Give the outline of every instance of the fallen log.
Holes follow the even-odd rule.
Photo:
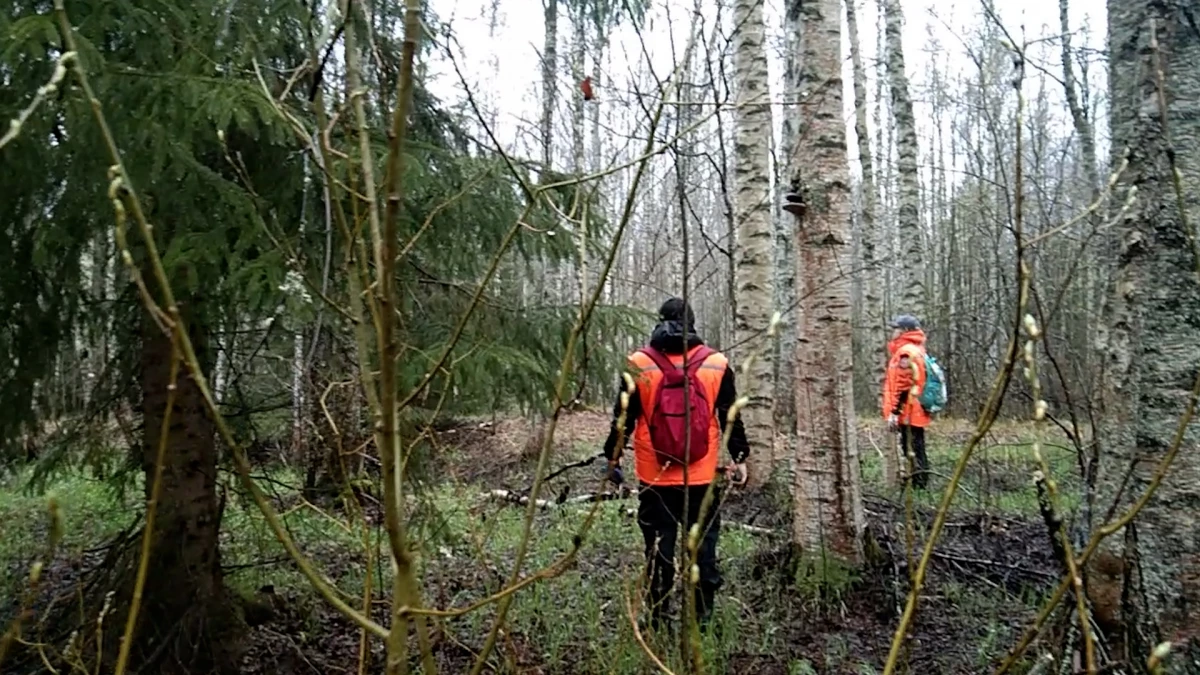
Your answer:
[[[585,504],[600,501],[605,501],[623,499],[629,496],[624,488],[618,492],[594,493],[559,499],[536,499],[536,506],[544,509],[556,506]],[[494,489],[486,494],[492,498],[502,501],[524,505],[529,503],[529,496],[514,491],[501,489]]]
[[[618,492],[591,493],[567,498],[561,500],[543,499],[537,499],[535,503],[538,508],[547,509],[558,506],[590,504],[599,501],[608,501],[625,499],[633,495],[634,491],[622,486]],[[484,494],[485,496],[497,500],[522,505],[529,505],[529,496],[514,491],[502,489],[494,489]],[[775,530],[758,526],[735,522],[723,521],[721,527],[738,529],[752,534],[770,536],[778,534]],[[637,518],[637,512],[635,508],[627,507],[621,510],[623,515],[630,518]]]

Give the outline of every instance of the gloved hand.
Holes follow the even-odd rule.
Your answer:
[[[623,473],[619,465],[614,465],[610,467],[606,467],[606,478],[615,485],[620,486],[623,482]]]
[[[730,480],[733,485],[740,486],[744,485],[747,483],[749,476],[747,466],[744,462],[740,463],[735,463],[729,467],[733,475],[730,476]]]
[[[897,414],[891,414],[887,419],[887,426],[889,431],[894,432],[898,429],[899,423]]]

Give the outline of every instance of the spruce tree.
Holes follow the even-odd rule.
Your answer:
[[[325,200],[319,181],[305,181],[305,147],[294,125],[312,130],[344,102],[338,63],[322,58],[341,25],[298,1],[255,0],[139,3],[131,0],[77,0],[67,5],[79,53],[150,219],[182,317],[204,372],[214,371],[217,332],[286,307],[289,272],[319,279],[324,258],[354,260],[354,245],[303,211]],[[0,431],[6,444],[48,420],[106,416],[114,398],[126,395],[140,414],[141,437],[130,455],[150,497],[168,400],[173,400],[162,450],[162,476],[147,577],[130,666],[143,670],[236,672],[244,633],[240,602],[223,583],[218,535],[225,502],[215,481],[222,452],[200,390],[182,366],[171,397],[172,343],[115,257],[117,297],[100,308],[90,302],[82,263],[91,245],[111,237],[114,217],[106,183],[109,162],[88,101],[69,77],[25,121],[16,139],[1,151],[0,222],[12,247],[0,253],[0,349],[10,356],[0,372]],[[425,382],[508,231],[525,214],[510,257],[562,260],[574,254],[573,242],[544,236],[558,209],[572,208],[574,189],[555,190],[526,212],[531,163],[503,160],[479,144],[462,121],[417,82],[399,237],[414,244],[397,269],[401,316],[400,399]],[[544,408],[577,306],[522,306],[512,289],[497,282],[488,287],[460,337],[453,357],[409,410],[409,424],[428,421],[435,408],[451,415],[537,403]],[[18,117],[52,73],[64,47],[50,2],[35,2],[0,17],[6,47],[0,55],[0,78],[17,99],[0,101],[0,118]],[[99,313],[115,333],[111,397],[93,399],[91,410],[48,411],[35,400],[74,350],[68,338]],[[136,534],[116,543],[86,597],[92,623],[110,590],[114,592],[104,644],[113,645],[123,628],[140,553]],[[394,20],[382,6],[372,17],[379,67],[367,72],[373,148],[378,165],[387,148],[386,119],[395,88],[399,46],[382,28]],[[343,119],[328,135],[340,154],[325,167],[340,185],[355,187],[360,181],[353,131]],[[231,408],[251,408],[271,396],[265,385],[279,363],[258,358],[247,371],[253,385],[230,390]],[[607,348],[585,339],[574,379],[577,389],[608,376],[616,358]],[[591,318],[602,336],[627,331],[634,314],[603,310]],[[334,265],[328,297],[345,307],[354,302],[345,270]],[[329,345],[352,345],[352,327],[336,312]],[[354,214],[357,196],[334,186],[330,207]],[[144,249],[130,232],[133,266],[146,278]],[[262,349],[282,353],[286,337],[268,332]],[[607,232],[603,221],[589,226],[594,253]],[[77,625],[75,615],[61,624],[64,635]]]

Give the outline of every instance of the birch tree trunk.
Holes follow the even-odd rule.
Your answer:
[[[542,106],[540,124],[542,159],[542,180],[546,182],[554,161],[554,113],[557,102],[558,87],[557,80],[558,58],[558,16],[559,0],[543,0],[544,14],[544,41],[542,59]],[[563,271],[560,266],[549,262],[543,257],[537,261],[538,274],[534,284],[538,291],[540,304],[557,304],[562,301]],[[561,228],[554,227],[555,232]]]
[[[876,198],[878,221],[877,251],[885,261],[880,270],[881,284],[881,306],[884,317],[893,315],[895,300],[893,289],[896,276],[896,257],[894,253],[894,225],[893,221],[895,197],[893,188],[895,169],[892,159],[894,148],[894,126],[891,122],[891,103],[886,95],[887,70],[884,56],[887,52],[886,41],[886,12],[882,0],[877,2],[876,31],[876,65],[875,92],[873,116],[875,121],[876,141],[874,166],[877,185]]]
[[[576,264],[577,288],[580,303],[585,303],[588,291],[587,250],[586,246],[588,214],[584,211],[583,204],[592,185],[580,184],[576,190],[576,202],[578,206],[575,216],[579,221],[575,230],[578,259]],[[585,135],[586,120],[583,96],[578,91],[571,98],[572,122],[572,171],[578,176],[584,173],[586,164]],[[581,5],[572,9],[573,39],[571,58],[572,79],[577,83],[584,79],[588,37],[586,13]]]
[[[863,303],[863,335],[860,341],[863,348],[857,354],[864,357],[865,367],[856,369],[856,376],[868,376],[867,388],[871,393],[873,399],[881,395],[886,357],[886,336],[880,294],[880,274],[877,268],[876,189],[873,158],[867,123],[866,76],[862,59],[855,0],[846,0],[847,24],[852,63],[855,118],[855,130],[862,174],[862,213],[860,218]],[[897,485],[899,474],[899,459],[895,452],[885,452],[883,466],[886,485]]]
[[[750,485],[759,488],[769,479],[774,463],[772,354],[766,333],[773,311],[773,284],[772,229],[770,199],[770,148],[772,132],[764,20],[761,0],[738,0],[734,7],[733,55],[738,106],[735,124],[734,208],[737,225],[737,240],[735,258],[738,302],[735,317],[735,340],[738,361],[758,352],[745,382],[739,382],[739,390],[750,398],[750,403],[742,412],[748,438],[755,448],[750,457]]]
[[[899,0],[884,0],[885,20],[885,35],[887,50],[886,63],[896,130],[898,189],[898,232],[900,243],[900,258],[897,262],[898,270],[897,281],[900,285],[900,311],[924,319],[926,307],[923,243],[919,219],[920,189],[917,163],[918,147],[912,101],[909,92],[901,35],[903,22],[903,16]]]
[[[1158,465],[1169,452],[1183,411],[1190,400],[1200,364],[1200,296],[1194,222],[1200,210],[1200,100],[1200,36],[1184,3],[1164,3],[1151,0],[1108,0],[1111,107],[1110,119],[1114,164],[1127,149],[1131,162],[1118,187],[1121,200],[1129,187],[1137,185],[1137,202],[1118,222],[1121,249],[1108,319],[1109,335],[1101,432],[1101,505],[1120,493],[1120,513],[1146,490]],[[1200,636],[1200,513],[1200,431],[1193,422],[1164,482],[1133,523],[1124,528],[1122,542],[1114,545],[1126,568],[1121,610],[1126,652],[1112,657],[1140,664],[1159,641],[1169,640],[1190,653],[1171,655],[1168,672],[1193,672],[1200,653],[1196,641]],[[1172,173],[1177,163],[1182,187],[1178,202]],[[1163,128],[1159,95],[1167,101],[1167,128]],[[1156,86],[1156,71],[1165,73],[1165,94]],[[1118,487],[1132,465],[1132,472],[1122,492]],[[1188,222],[1182,222],[1180,210],[1186,210]]]
[[[601,120],[599,103],[594,100],[590,106],[588,120],[590,136],[589,162],[588,167],[591,173],[599,173],[603,165],[603,148],[600,127]],[[607,48],[603,25],[597,22],[593,24],[594,32],[592,50],[592,61],[591,76],[593,87],[602,90],[602,77],[601,64],[606,54]],[[596,216],[606,217],[610,207],[603,197],[607,194],[606,186],[612,183],[601,178],[596,190],[601,211]],[[611,304],[615,301],[613,274],[606,279],[603,299],[606,304]]]
[[[291,457],[298,461],[303,461],[305,436],[304,431],[304,421],[306,413],[305,368],[305,345],[304,326],[302,322],[292,318],[293,328],[292,334],[293,342],[293,350],[291,368],[292,399],[291,404],[292,424]],[[302,238],[307,233],[309,217],[309,200],[312,184],[311,165],[307,153],[303,159],[303,192],[299,227]],[[303,292],[303,286],[296,289],[289,289],[290,293]]]
[[[1091,201],[1098,199],[1101,193],[1101,189],[1093,124],[1080,98],[1074,70],[1069,15],[1069,0],[1060,0],[1059,7],[1061,35],[1061,54],[1064,94],[1075,131],[1078,136]],[[1110,277],[1115,259],[1116,240],[1111,229],[1100,231],[1104,220],[1100,212],[1095,212],[1087,220],[1091,232],[1096,233],[1099,241],[1094,262],[1084,266],[1084,316],[1099,318],[1102,313],[1095,310],[1093,300],[1096,296],[1095,287],[1102,287]],[[1095,325],[1102,321],[1089,319],[1090,332],[1104,338],[1108,333],[1103,326]],[[1094,359],[1088,357],[1092,350],[1083,350],[1084,372],[1095,372]],[[1087,518],[1090,522],[1091,503],[1087,509]],[[1084,477],[1090,484],[1091,477]]]
[[[800,218],[797,241],[800,264],[802,323],[797,349],[797,453],[793,492],[793,542],[803,550],[829,551],[857,563],[861,558],[865,520],[862,502],[853,390],[851,279],[845,272],[850,262],[850,187],[842,104],[840,1],[822,0],[802,4],[803,47],[801,90],[807,93],[805,122],[797,145],[806,162],[797,165],[793,180],[807,206]]]
[[[781,129],[781,141],[774,168],[775,187],[772,212],[775,226],[774,287],[775,303],[782,313],[783,323],[777,346],[773,350],[775,357],[774,371],[776,380],[775,393],[776,471],[787,468],[788,478],[784,487],[792,482],[790,465],[794,458],[796,418],[795,399],[795,358],[799,327],[799,311],[796,292],[795,218],[781,209],[789,178],[797,159],[795,153],[801,117],[799,78],[801,34],[800,16],[801,0],[789,0],[786,4],[783,24],[784,36],[783,80],[784,84]]]
[[[89,405],[101,380],[108,363],[108,336],[112,335],[111,322],[108,318],[99,318],[93,326],[86,344],[91,353],[85,362],[86,368],[83,396],[84,406]],[[111,277],[109,236],[106,232],[105,236],[97,237],[93,243],[90,274],[91,291],[94,301],[103,306],[112,295],[108,292]]]
[[[591,77],[593,86],[598,90],[603,91],[601,64],[608,54],[607,43],[605,35],[605,27],[599,23],[595,23],[593,27],[595,31],[592,53],[592,62]],[[600,129],[600,109],[598,103],[593,102],[590,111],[590,134],[591,156],[590,171],[599,172],[603,163],[603,152],[602,137]],[[604,194],[603,189],[599,193]]]
[[[544,40],[542,64],[542,107],[540,125],[542,145],[542,160],[543,168],[548,170],[552,166],[553,156],[553,123],[554,111],[557,100],[557,44],[558,0],[544,0]]]

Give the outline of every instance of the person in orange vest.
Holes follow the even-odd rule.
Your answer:
[[[922,490],[927,487],[929,466],[926,452],[925,431],[931,420],[931,415],[921,405],[919,397],[926,380],[925,355],[926,336],[915,316],[905,314],[897,317],[891,322],[892,338],[888,345],[889,362],[885,374],[883,397],[883,412],[889,431],[898,434],[903,466],[908,467],[906,458],[910,449],[915,459],[915,469],[911,478],[913,487]]]
[[[726,469],[718,467],[721,442],[731,407],[737,398],[733,369],[724,355],[706,346],[696,332],[692,309],[681,298],[670,298],[659,308],[659,320],[647,345],[628,356],[628,367],[636,388],[629,395],[623,438],[632,439],[635,471],[639,485],[638,523],[644,538],[649,583],[650,627],[663,628],[669,614],[669,595],[675,580],[676,559],[681,521],[686,534],[698,520],[704,495],[719,473],[728,472],[734,485],[746,483],[749,448],[740,416],[734,419],[728,447],[734,465]],[[720,527],[720,490],[719,483],[702,525],[697,554],[699,581],[694,592],[696,615],[702,631],[706,629],[713,612],[715,594],[723,583],[716,552]],[[618,420],[621,412],[621,397],[619,393],[603,454],[609,461],[609,477],[615,484],[621,482]],[[627,391],[623,377],[619,389]],[[684,498],[688,499],[685,519]],[[689,383],[684,393],[683,380]]]

